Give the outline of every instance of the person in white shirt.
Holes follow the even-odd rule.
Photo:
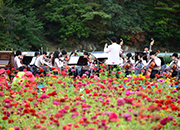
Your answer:
[[[53,55],[52,61],[52,65],[56,68],[60,68],[59,69],[63,66],[63,61],[62,63],[59,59],[60,52],[56,50]]]
[[[167,68],[169,76],[175,77],[176,75],[177,77],[178,72],[180,69],[180,61],[178,59],[178,54],[177,53],[173,53],[173,55],[171,56],[173,60]]]
[[[20,71],[24,71],[22,70],[27,68],[26,65],[25,66],[22,62],[22,52],[19,50],[17,50],[16,53],[16,55],[14,59],[14,65],[15,69],[19,70]]]
[[[159,70],[161,69],[161,59],[157,57],[156,56],[156,52],[155,51],[151,51],[150,54],[150,58],[151,58],[147,64],[146,66],[147,70],[149,70],[147,69],[152,67],[150,66],[153,61],[155,64],[155,65],[152,69],[150,76],[150,78],[155,78],[155,75],[158,74],[159,74]]]
[[[111,40],[111,45],[107,46],[109,45],[106,43],[104,48],[104,52],[107,53],[108,53],[108,57],[107,62],[108,65],[118,65],[120,61],[119,60],[119,55],[121,52],[121,46],[120,45],[115,42],[117,42],[117,38],[116,37],[112,37]]]
[[[35,63],[35,62],[40,55],[39,56],[39,52],[35,52],[34,56],[31,61],[30,64],[30,65],[34,65]]]
[[[117,44],[117,38],[113,36],[112,38],[111,36],[111,45],[107,46],[109,45],[106,43],[104,48],[104,52],[107,53],[108,53],[108,58],[106,62],[109,67],[109,73],[111,73],[111,71],[115,68],[116,68],[118,72],[118,66],[120,63],[119,55],[121,52],[121,45]]]
[[[147,63],[146,60],[143,59],[143,57],[144,57],[142,53],[139,53],[138,58],[138,60],[134,63],[136,63],[135,66],[139,65],[137,64],[142,64],[144,67]]]
[[[39,56],[35,62],[35,66],[39,68],[43,68],[44,70],[45,66],[47,66],[51,67],[48,62],[45,61],[45,56],[46,58],[47,52],[45,51],[43,51],[42,55]]]
[[[29,70],[35,75],[37,73],[37,69],[35,65],[35,63],[37,59],[40,55],[39,52],[35,52],[34,56],[31,61],[29,65],[28,66],[28,70]]]

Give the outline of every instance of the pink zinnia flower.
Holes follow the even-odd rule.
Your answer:
[[[54,105],[60,105],[60,103],[58,102],[53,102]]]
[[[112,72],[112,75],[115,75],[116,73],[117,72]]]
[[[111,113],[109,116],[109,120],[110,122],[114,122],[118,121],[118,117],[116,113]]]
[[[14,128],[15,130],[19,130],[21,129],[17,126],[14,126]]]
[[[117,101],[117,106],[121,106],[125,104],[125,100],[123,98],[119,98]]]
[[[144,72],[146,71],[142,69],[141,72],[145,73]]]
[[[180,99],[180,95],[178,95],[179,100]]]
[[[125,120],[130,121],[131,119],[131,115],[129,114],[124,114],[123,116]]]
[[[40,97],[41,99],[45,99],[50,97],[49,96],[44,94],[43,93]]]

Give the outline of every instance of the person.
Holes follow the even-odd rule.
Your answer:
[[[143,53],[146,53],[147,57],[147,60],[150,60],[150,53],[148,45],[144,45],[144,49]]]
[[[172,57],[171,55],[173,61],[172,61],[168,67],[167,66],[168,74],[168,75],[173,77],[177,76],[178,72],[180,69],[180,61],[178,59],[178,54],[177,53],[173,53]]]
[[[49,65],[49,63],[45,61],[45,58],[47,54],[47,52],[43,50],[42,54],[39,56],[35,62],[35,66],[38,68],[43,68],[46,72],[47,70],[45,66],[49,66],[50,68],[53,66]]]
[[[31,61],[30,64],[30,65],[34,65],[35,63],[35,62],[40,55],[39,52],[35,52],[34,56]]]
[[[134,66],[135,62],[132,58],[132,54],[131,53],[127,53],[126,56],[127,58],[124,64],[126,76],[129,75],[132,70],[133,66]]]
[[[139,53],[138,55],[138,59],[135,64],[135,74],[137,75],[141,73],[141,69],[142,70],[144,66],[146,66],[147,63],[145,62],[147,61],[142,58],[144,57],[142,53]]]
[[[54,68],[59,68],[60,69],[63,65],[63,63],[59,60],[59,56],[60,52],[57,50],[56,50],[53,55],[52,62],[52,66],[56,67]]]
[[[22,62],[22,52],[19,50],[17,50],[16,53],[16,55],[14,59],[14,65],[15,69],[20,70],[18,71],[22,71],[27,68],[26,65],[25,66]]]
[[[65,61],[65,58],[67,58],[67,52],[64,50],[62,50],[60,57],[61,59]]]
[[[117,44],[117,38],[113,36],[112,38],[111,36],[111,45],[108,46],[107,42],[104,47],[104,52],[107,53],[108,53],[108,58],[106,62],[109,67],[109,70],[113,70],[114,68],[118,68],[118,66],[120,63],[119,55],[121,52],[121,45]]]
[[[66,68],[69,58],[69,56],[68,56],[66,51],[64,49],[61,53],[60,59],[63,63],[63,68],[62,66],[63,69]]]
[[[52,66],[53,53],[54,52],[50,52],[48,56],[45,57],[45,61]]]
[[[34,56],[31,61],[29,65],[28,66],[29,69],[27,70],[29,70],[35,75],[37,73],[37,69],[36,68],[35,63],[37,59],[40,55],[39,52],[35,52]]]
[[[77,53],[73,52],[71,52],[69,56],[69,57],[73,56],[77,56]]]
[[[89,53],[86,51],[84,51],[83,55],[86,60],[87,58],[87,65],[84,65],[82,66],[80,76],[81,76],[86,72],[88,72],[89,75],[90,71],[89,60]]]
[[[150,58],[151,58],[147,64],[146,67],[146,73],[145,74],[150,76],[150,78],[155,78],[155,75],[158,74],[159,76],[159,71],[161,68],[161,59],[156,56],[156,52],[155,51],[151,51],[150,54]],[[149,71],[150,70],[152,71]]]

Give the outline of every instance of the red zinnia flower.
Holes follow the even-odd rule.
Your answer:
[[[45,70],[42,68],[40,68],[39,71],[42,72]]]
[[[41,121],[39,122],[43,124],[44,122],[44,120],[39,120]]]
[[[90,90],[86,90],[86,94],[90,93],[92,91]]]
[[[7,123],[13,123],[15,121],[11,119],[7,121],[9,122]]]
[[[1,118],[4,120],[8,119],[8,116],[5,116]]]
[[[34,98],[30,97],[29,96],[28,101],[33,101],[33,99]]]

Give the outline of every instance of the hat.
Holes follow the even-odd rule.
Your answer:
[[[149,46],[148,45],[144,45],[144,48],[149,48]]]
[[[6,70],[3,68],[0,69],[0,74],[3,74]]]
[[[155,51],[151,51],[150,54],[151,55],[155,55],[157,53]]]
[[[173,56],[178,57],[178,54],[177,53],[173,53],[173,55],[171,57]]]

